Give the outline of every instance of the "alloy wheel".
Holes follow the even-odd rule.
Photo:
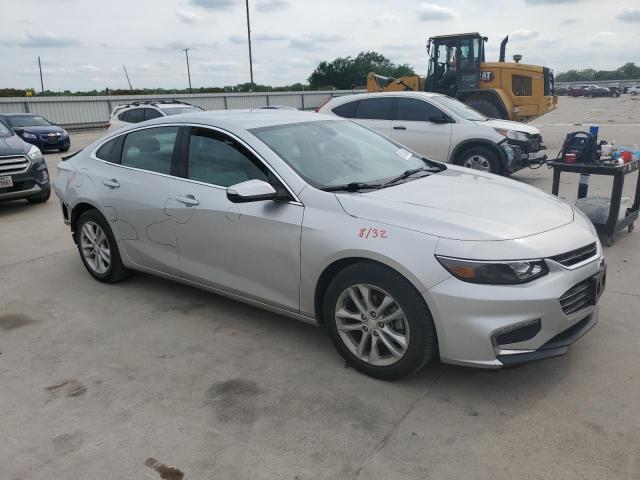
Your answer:
[[[491,172],[491,164],[489,160],[482,155],[473,155],[466,159],[463,164],[464,167],[480,170],[488,172]]]
[[[335,309],[335,321],[338,333],[342,341],[352,354],[362,361],[375,366],[387,366],[395,364],[403,357],[407,350],[410,338],[409,324],[402,309],[395,299],[387,292],[378,287],[367,284],[357,284],[349,287],[342,292],[338,298]]]
[[[105,274],[108,270],[111,262],[111,251],[106,234],[98,224],[92,221],[86,221],[82,227],[80,237],[80,243],[83,256],[87,264],[96,274],[101,275]]]

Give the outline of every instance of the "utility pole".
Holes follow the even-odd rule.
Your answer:
[[[130,90],[133,90],[125,65],[123,65],[124,72],[130,88]]]
[[[252,60],[251,37],[250,23],[249,8],[249,4],[248,0],[246,0],[246,11],[247,21],[248,41],[249,55],[250,77],[250,91],[253,91],[254,83],[253,75]]]
[[[185,52],[187,68],[189,85],[189,91],[190,95],[192,93],[192,89],[190,73],[189,58],[188,54],[189,48],[185,48],[184,50]]]
[[[41,84],[41,90],[42,94],[44,94],[43,77],[42,71],[41,62],[40,56],[38,56],[38,61],[39,69]]]

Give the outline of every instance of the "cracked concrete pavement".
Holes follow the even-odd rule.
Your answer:
[[[61,215],[55,196],[44,205],[30,205],[23,201],[0,204],[0,433],[0,478],[15,480],[62,478],[191,479],[428,479],[640,479],[640,416],[637,405],[640,394],[640,272],[640,233],[621,233],[605,254],[609,265],[608,288],[602,298],[600,323],[562,357],[507,370],[489,372],[431,363],[416,376],[397,382],[376,381],[346,367],[321,330],[208,293],[139,273],[117,285],[100,285],[85,272]],[[598,108],[601,119],[615,118],[626,123],[640,123],[639,102],[622,99],[561,99],[559,111],[537,120],[550,147],[555,149],[566,132],[579,128],[570,123],[590,123]],[[552,172],[545,167],[518,173],[513,177],[550,192]],[[618,143],[638,143],[640,131],[610,126]],[[561,194],[572,198],[577,188],[577,178],[563,175]],[[74,133],[73,148],[90,143],[96,132]],[[608,179],[592,178],[591,193],[607,194]],[[46,154],[53,177],[59,154]],[[624,194],[631,194],[636,177],[628,178]]]

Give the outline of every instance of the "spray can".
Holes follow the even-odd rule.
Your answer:
[[[599,125],[595,124],[591,124],[589,130],[589,132],[594,138],[595,143],[597,143],[598,136],[599,130]]]

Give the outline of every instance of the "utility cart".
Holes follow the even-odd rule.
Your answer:
[[[613,176],[613,183],[610,201],[610,208],[606,223],[594,223],[597,232],[605,237],[604,245],[609,247],[613,245],[615,234],[626,227],[630,233],[634,228],[634,222],[638,219],[640,206],[640,179],[636,178],[636,188],[632,206],[627,209],[623,218],[619,219],[625,176],[639,170],[640,159],[637,159],[622,165],[612,165],[596,163],[567,163],[560,161],[552,161],[547,164],[554,169],[552,192],[557,197],[559,190],[561,172],[567,172],[580,174]],[[586,197],[587,190],[583,189],[577,198]]]

